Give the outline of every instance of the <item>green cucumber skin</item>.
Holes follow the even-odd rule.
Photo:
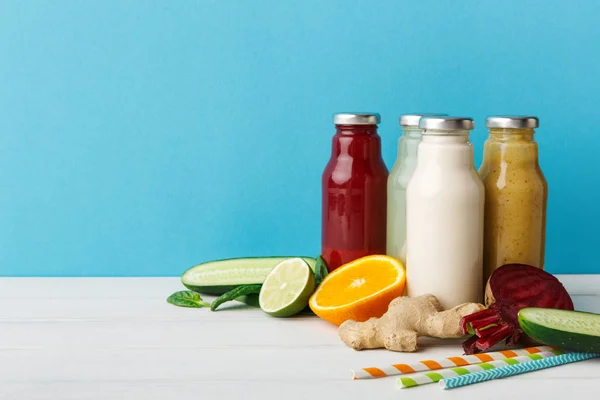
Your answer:
[[[531,338],[538,342],[565,350],[583,352],[600,353],[600,336],[596,336],[585,334],[565,331],[557,328],[552,328],[544,326],[529,320],[522,311],[527,309],[522,309],[518,315],[519,324],[522,330]],[[574,311],[569,311],[575,313],[597,315],[597,314]],[[543,312],[543,309],[541,309],[534,312]]]
[[[223,286],[203,286],[191,285],[184,283],[182,284],[188,289],[200,294],[214,295],[218,296],[230,291],[241,285]],[[252,284],[257,282],[247,283]]]
[[[220,295],[232,290],[241,285],[252,284],[262,284],[264,280],[273,267],[283,260],[298,257],[294,256],[283,257],[279,255],[272,257],[259,257],[237,258],[227,259],[212,261],[196,265],[185,271],[181,278],[182,284],[188,289],[201,294]],[[241,261],[248,263],[255,261],[258,265],[251,266],[257,270],[252,276],[244,276],[243,270],[247,267],[236,267],[236,262]],[[203,280],[202,276],[191,277],[192,273],[208,275],[219,271],[228,272],[228,277],[221,279]],[[316,258],[301,256],[314,271],[316,263]],[[236,269],[239,270],[239,275],[236,280]]]

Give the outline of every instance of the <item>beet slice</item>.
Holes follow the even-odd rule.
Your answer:
[[[534,342],[525,335],[519,325],[518,318],[519,310],[526,307],[538,307],[570,310],[574,309],[572,300],[560,281],[552,275],[538,268],[523,264],[506,264],[495,270],[490,277],[486,290],[486,302],[488,308],[462,318],[460,323],[463,334],[474,334],[462,344],[466,354],[473,354],[487,350],[503,340],[507,346],[512,346],[518,343],[525,344]]]

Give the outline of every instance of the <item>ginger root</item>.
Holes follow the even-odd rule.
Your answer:
[[[386,349],[395,351],[412,352],[418,350],[417,341],[417,336],[431,336],[441,338],[457,338],[462,336],[459,322],[463,316],[469,315],[485,308],[482,304],[474,303],[464,303],[444,312],[438,299],[429,293],[415,298],[403,297],[396,298],[389,304],[387,312],[380,318],[372,318],[365,322],[358,322],[351,320],[346,321],[339,326],[339,336],[345,344],[356,350],[385,347]]]

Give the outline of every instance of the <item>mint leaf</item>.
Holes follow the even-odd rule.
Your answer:
[[[174,293],[167,298],[167,302],[176,306],[183,307],[195,308],[210,307],[209,303],[203,301],[203,300],[199,294],[189,290],[185,290],[183,291],[179,291]]]

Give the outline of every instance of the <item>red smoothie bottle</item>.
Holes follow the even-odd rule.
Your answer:
[[[336,132],[333,138],[331,158],[325,168],[322,178],[322,254],[330,272],[346,263],[367,255],[386,253],[386,243],[387,183],[388,171],[381,154],[381,141],[377,131],[377,125],[380,121],[380,114],[362,113],[346,113],[333,115]]]

